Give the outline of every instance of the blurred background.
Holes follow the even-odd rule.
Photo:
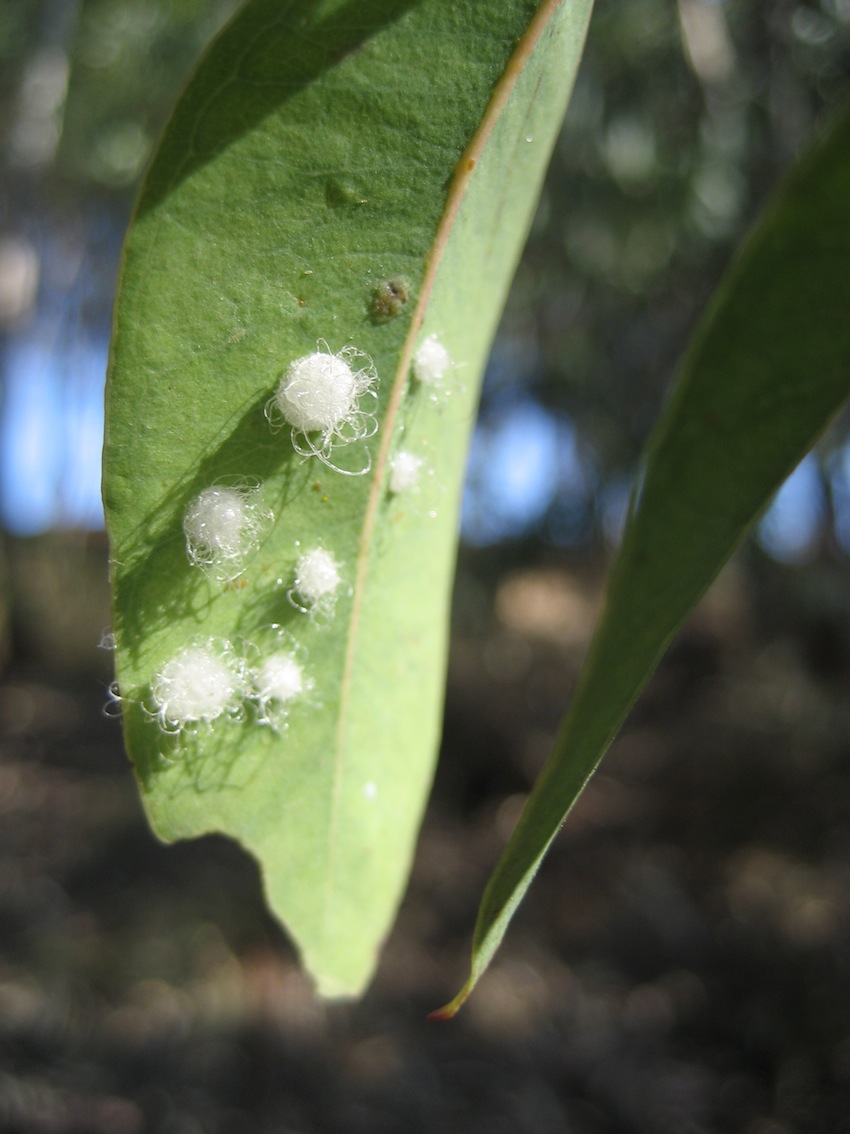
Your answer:
[[[849,89],[850,1],[597,0],[586,57],[486,378],[466,489],[443,751],[409,892],[370,993],[358,1005],[317,1005],[284,934],[265,913],[255,864],[221,837],[165,848],[148,834],[116,722],[102,715],[112,662],[99,643],[109,621],[99,475],[104,370],[119,249],[139,178],[168,110],[204,45],[234,9],[236,0],[7,0],[0,4],[0,367],[0,1131],[28,1134],[269,1134],[500,1131],[558,1134],[834,1134],[850,1127],[850,449],[842,420],[784,486],[755,532],[688,623],[560,836],[489,975],[454,1023],[428,1026],[423,1017],[462,983],[479,894],[548,750],[590,635],[638,457],[689,333],[736,245],[782,172]]]

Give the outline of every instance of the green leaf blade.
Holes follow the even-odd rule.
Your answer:
[[[483,0],[456,8],[436,0],[392,4],[253,0],[214,44],[175,113],[146,183],[127,243],[113,339],[108,392],[104,492],[112,550],[117,674],[124,706],[125,734],[152,825],[167,840],[219,829],[239,839],[261,861],[269,903],[287,924],[323,994],[354,994],[367,982],[404,886],[437,749],[460,487],[481,370],[577,65],[590,3]],[[285,734],[258,726],[255,713],[170,739],[151,718],[152,677],[186,641],[226,638],[248,659],[283,632],[296,642],[315,688],[292,708]],[[342,468],[372,460],[368,476],[345,476],[294,453],[285,431],[272,436],[262,412],[288,362],[315,349],[319,339],[336,351],[349,342],[372,357],[380,375],[377,438],[332,453]],[[245,475],[259,481],[277,522],[238,580],[222,586],[188,565],[181,525],[185,506],[202,488]],[[318,545],[333,553],[344,579],[331,619],[305,615],[288,602],[298,553]],[[434,399],[409,379],[416,344],[437,333],[455,360],[446,395]],[[392,497],[385,482],[389,460],[401,444],[423,455],[425,473],[418,491]],[[388,277],[403,277],[411,296],[392,319],[372,318],[373,291]]]
[[[552,841],[679,627],[790,471],[816,441],[850,392],[850,114],[846,110],[784,182],[715,298],[686,357],[677,384],[650,441],[641,484],[608,585],[605,607],[570,707],[549,760],[485,891],[475,932],[471,976],[458,997],[436,1016],[450,1016],[459,1008],[488,965]]]

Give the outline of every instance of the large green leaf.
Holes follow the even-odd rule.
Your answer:
[[[652,438],[629,523],[608,584],[606,604],[570,710],[561,727],[550,761],[539,779],[484,894],[474,937],[472,971],[465,988],[436,1017],[452,1016],[486,968],[550,844],[678,628],[788,473],[809,449],[850,392],[850,109],[815,145],[781,187],[713,301],[685,359],[678,382]]]
[[[237,837],[261,862],[269,903],[289,927],[323,994],[356,993],[368,979],[405,882],[438,742],[460,484],[482,366],[577,67],[591,0],[297,0],[251,0],[213,45],[179,104],[148,175],[126,243],[108,381],[104,492],[112,551],[117,672],[127,741],[152,825],[167,840],[219,829]],[[282,638],[295,642],[314,689],[293,705],[285,733],[263,725],[249,705],[240,720],[223,716],[173,737],[153,717],[155,676],[186,644],[225,639],[248,662]],[[332,462],[351,469],[371,459],[371,472],[350,477],[295,452],[287,430],[272,434],[263,410],[290,361],[316,350],[319,339],[336,351],[350,344],[372,357],[380,377],[377,436],[333,451]],[[276,519],[239,578],[226,584],[188,562],[182,526],[187,505],[206,487],[244,476],[259,482]],[[344,580],[332,615],[311,617],[289,601],[298,555],[318,545],[335,556]],[[436,396],[409,377],[413,352],[430,335],[437,335],[455,361]],[[391,495],[387,489],[388,461],[402,443],[426,462],[418,491]],[[384,279],[399,280],[378,312],[374,295]]]

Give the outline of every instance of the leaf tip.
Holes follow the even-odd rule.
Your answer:
[[[453,1018],[465,1002],[472,990],[474,981],[470,978],[456,996],[448,1003],[442,1007],[429,1013],[426,1018],[429,1023],[434,1022],[442,1022]]]

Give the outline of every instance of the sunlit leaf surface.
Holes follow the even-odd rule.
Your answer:
[[[574,76],[590,0],[470,0],[253,1],[215,42],[179,104],[148,175],[127,241],[109,373],[104,491],[112,550],[117,668],[127,742],[153,826],[167,840],[219,829],[237,837],[261,862],[269,902],[291,931],[323,994],[353,993],[364,987],[404,886],[438,742],[460,482],[482,366]],[[376,414],[376,435],[327,448],[328,463],[297,453],[288,426],[272,431],[264,410],[290,362],[318,350],[337,353],[349,346],[360,352],[354,368],[377,369],[377,401],[365,390],[358,408]],[[236,488],[253,511],[257,527],[226,563],[190,564],[183,527],[186,512],[203,490]],[[213,651],[191,676],[233,685],[231,698],[180,730],[176,688],[186,649]],[[283,705],[242,687],[270,655],[282,651],[302,668],[303,690]],[[333,594],[313,602],[298,579],[300,559],[318,549],[330,556],[340,578]],[[451,361],[429,386],[411,377],[412,360],[433,335]],[[403,449],[419,461],[403,489],[391,492],[392,462]],[[294,436],[300,449],[324,448],[320,435]],[[369,421],[356,413],[345,435]]]

